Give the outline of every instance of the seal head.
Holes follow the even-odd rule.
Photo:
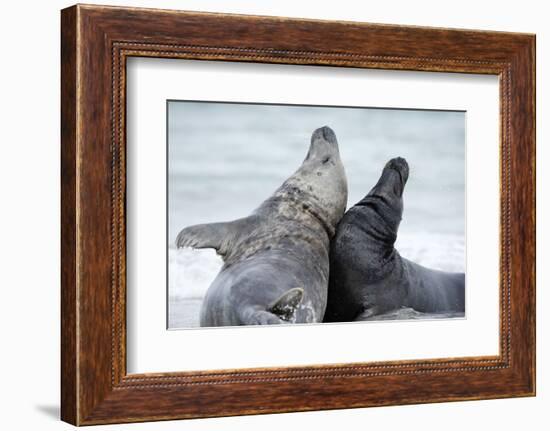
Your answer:
[[[293,201],[297,200],[306,204],[302,209],[317,218],[328,232],[331,238],[334,234],[336,225],[343,215],[347,204],[347,181],[344,167],[341,160],[336,135],[330,127],[324,126],[314,131],[312,135],[309,150],[300,168],[289,178],[283,184],[275,193],[273,198]]]
[[[407,162],[404,158],[396,157],[387,162],[377,183],[371,190],[356,206],[363,207],[363,212],[373,212],[372,216],[380,220],[376,225],[378,229],[374,232],[370,232],[374,240],[387,246],[395,243],[399,226],[402,219],[403,209],[403,192],[409,176],[409,167]]]

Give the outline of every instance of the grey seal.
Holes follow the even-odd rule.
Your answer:
[[[176,247],[214,248],[224,261],[223,267],[208,289],[201,308],[200,326],[223,326],[292,323],[309,323],[322,321],[326,306],[328,288],[330,239],[334,236],[336,226],[343,215],[347,204],[347,182],[335,134],[330,128],[325,126],[314,131],[307,156],[298,170],[281,185],[275,192],[247,217],[228,222],[196,225],[185,228],[177,235]]]
[[[339,322],[368,319],[402,307],[408,307],[420,312],[431,313],[454,312],[463,313],[465,308],[465,273],[449,273],[424,267],[401,256],[394,246],[403,212],[403,193],[409,174],[409,166],[404,158],[394,158],[386,164],[377,183],[365,197],[346,212],[339,224],[331,246],[330,259],[331,268],[327,309],[324,320],[328,322]]]

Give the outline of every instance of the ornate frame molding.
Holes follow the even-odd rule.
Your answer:
[[[78,5],[62,11],[62,419],[74,424],[90,424],[383,405],[533,395],[535,374],[535,297],[534,290],[535,252],[534,35],[302,20]],[[343,364],[319,366],[127,375],[126,370],[125,162],[126,158],[126,59],[131,56],[336,66],[366,68],[494,74],[500,77],[501,131],[501,208],[500,355],[493,357],[442,358],[433,360]],[[315,42],[306,40],[310,33],[339,35]],[[263,393],[263,401],[246,397],[252,391]],[[218,33],[200,31],[204,25],[216,26]],[[310,395],[306,401],[298,395],[306,389]],[[257,36],[255,28],[270,29]]]

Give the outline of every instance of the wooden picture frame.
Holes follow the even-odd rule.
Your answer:
[[[61,420],[80,425],[360,407],[525,396],[535,395],[535,36],[527,34],[414,27],[160,10],[78,5],[61,11],[61,101],[62,231]],[[312,65],[401,70],[455,72],[498,75],[500,84],[501,216],[500,221],[500,355],[494,356],[237,370],[143,374],[126,374],[125,267],[125,64],[130,56]]]

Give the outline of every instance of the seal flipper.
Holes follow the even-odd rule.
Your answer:
[[[177,248],[189,247],[198,248],[213,248],[217,250],[220,249],[224,239],[227,235],[229,230],[227,226],[230,223],[214,223],[210,224],[202,224],[190,226],[183,229],[178,235],[176,239],[176,244]]]
[[[269,306],[268,305],[267,311],[277,316],[282,320],[286,322],[292,322],[294,318],[299,305],[303,299],[304,291],[302,288],[294,288],[287,291]]]
[[[176,244],[177,248],[189,247],[201,249],[204,248],[212,248],[216,250],[218,254],[224,256],[233,242],[241,233],[246,227],[250,227],[254,220],[251,216],[245,218],[236,220],[229,222],[202,224],[195,225],[184,228],[178,235],[176,239]]]
[[[247,325],[262,325],[277,324],[292,323],[295,317],[295,314],[301,301],[302,301],[304,292],[302,288],[294,288],[287,291],[266,308],[266,310],[249,308],[244,311],[242,315],[242,324]]]

